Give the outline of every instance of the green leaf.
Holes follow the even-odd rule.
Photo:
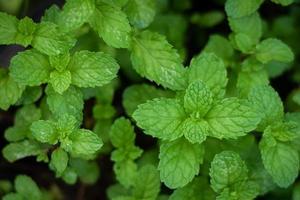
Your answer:
[[[9,15],[3,12],[0,12],[0,44],[4,45],[15,44],[15,38],[17,34],[18,30],[18,20],[15,16]]]
[[[264,137],[261,141],[259,146],[261,153],[263,163],[266,169],[271,176],[276,184],[281,187],[286,188],[292,184],[298,176],[299,168],[299,157],[298,153],[291,145],[279,142],[273,141],[275,140],[269,137]]]
[[[263,40],[260,44],[257,45],[256,50],[256,58],[261,62],[265,64],[271,61],[277,61],[287,63],[292,62],[294,59],[294,54],[288,45],[277,39],[271,38]]]
[[[115,121],[111,127],[109,135],[110,135],[110,139],[113,146],[117,148],[126,147],[127,145],[131,145],[134,144],[135,138],[134,128],[131,124],[129,120],[123,117],[116,119]]]
[[[184,107],[186,112],[189,113],[195,113],[196,117],[201,117],[205,116],[205,115],[211,107],[213,102],[213,96],[211,92],[207,86],[201,81],[196,81],[192,83],[191,83],[186,90],[184,97]]]
[[[32,87],[26,87],[23,93],[22,94],[21,98],[19,98],[16,104],[19,105],[28,105],[33,103],[37,101],[42,95],[42,88],[39,86],[36,86]]]
[[[115,48],[128,48],[129,46],[130,40],[131,28],[125,13],[121,11],[120,7],[115,6],[102,0],[101,1],[97,1],[96,6],[94,13],[90,18],[90,22],[91,26],[107,44]]]
[[[293,3],[295,0],[270,0],[273,2],[277,4],[281,4],[283,6],[287,6]]]
[[[60,19],[60,14],[61,10],[60,9],[56,4],[52,4],[49,8],[45,10],[44,14],[41,19],[42,22],[51,22],[57,24],[58,24],[58,23]]]
[[[40,121],[33,122],[33,123],[30,128],[34,137],[34,138],[43,143],[45,143],[56,144],[58,139],[58,135],[55,129],[54,125],[51,121],[39,120]]]
[[[156,3],[154,0],[138,1],[140,0],[129,0],[124,8],[124,12],[126,13],[129,20],[132,25],[136,27],[141,29],[146,28],[153,20],[155,15],[155,11]]]
[[[85,156],[90,156],[94,154],[101,148],[103,144],[102,141],[96,134],[89,130],[84,129],[80,129],[76,131],[75,131],[70,135],[71,145],[71,153],[75,156],[77,156],[85,158]]]
[[[211,179],[211,185],[214,191],[219,192],[220,192],[225,188],[230,186],[234,184],[247,179],[248,170],[246,165],[242,159],[240,157],[238,153],[231,151],[224,151],[216,155],[211,163],[210,172],[209,172]]]
[[[67,35],[63,33],[59,30],[58,26],[50,22],[41,22],[37,27],[34,37],[32,41],[32,45],[34,48],[47,55],[55,55],[67,53],[70,49],[70,48],[74,46],[75,42],[75,40],[69,35]]]
[[[225,10],[228,16],[231,17],[238,18],[246,16],[251,14],[257,10],[263,2],[263,0],[227,0],[225,4]]]
[[[182,126],[183,126],[182,131],[185,137],[189,142],[194,143],[201,143],[206,140],[206,136],[210,135],[210,129],[209,124],[205,121],[206,120],[189,118],[185,120]]]
[[[227,98],[223,100],[214,106],[209,111],[205,117],[205,119],[208,123],[210,127],[212,136],[220,139],[223,138],[235,138],[246,135],[249,132],[255,129],[260,119],[256,112],[249,106],[247,105],[245,101],[233,97],[231,98]]]
[[[190,20],[191,22],[192,23],[197,25],[201,27],[213,27],[219,24],[223,21],[225,17],[223,12],[218,10],[211,10],[213,11],[209,11],[199,14],[201,13],[196,13],[192,15]]]
[[[155,87],[155,86],[145,84],[142,84],[138,85],[133,85],[126,88],[123,94],[123,101],[122,103],[125,110],[128,115],[131,116],[138,106],[140,104],[146,103],[147,100],[150,100],[155,98],[164,97],[170,97],[174,96],[172,92],[165,90],[160,89]]]
[[[238,74],[237,83],[237,87],[239,94],[240,97],[247,97],[252,89],[259,86],[265,86],[269,84],[269,78],[267,73],[265,69],[264,70],[264,65],[259,62],[254,58],[250,58],[245,60],[242,64],[242,66],[241,70]]]
[[[185,139],[181,138],[171,142],[164,142],[160,145],[160,149],[159,158],[160,159],[158,168],[160,172],[160,177],[161,181],[165,183],[166,186],[172,189],[182,187],[191,182],[195,175],[199,174],[200,165],[202,162],[204,151],[203,146],[196,144],[192,144]]]
[[[116,175],[116,179],[125,187],[127,188],[133,185],[137,175],[137,166],[134,162],[134,161],[128,159],[124,161],[115,163],[113,167],[113,169]]]
[[[18,110],[15,116],[15,118],[14,125],[17,126],[22,127],[26,126],[30,126],[33,122],[39,120],[41,117],[41,112],[39,108],[38,108],[33,104],[29,105],[24,106]]]
[[[59,72],[61,72],[65,71],[70,61],[70,57],[71,57],[69,53],[65,53],[67,54],[61,54],[57,55],[49,56],[49,61],[51,66],[54,68]]]
[[[259,187],[257,183],[253,181],[244,181],[237,184],[235,184],[230,188],[225,188],[221,194],[217,197],[217,200],[221,200],[234,199],[236,200],[240,199],[247,200],[253,200],[259,193]]]
[[[51,160],[50,165],[54,168],[56,172],[59,176],[64,172],[67,167],[69,159],[68,155],[62,148],[58,148],[52,152],[51,156]]]
[[[88,22],[89,19],[93,13],[95,9],[95,4],[93,0],[67,0],[65,4],[64,5],[63,9],[59,16],[58,24],[63,31],[68,32],[72,31],[80,27],[86,22]]]
[[[157,199],[160,189],[160,181],[159,174],[155,166],[149,165],[144,165],[138,172],[138,176],[137,176],[134,184],[133,187],[134,188],[132,192],[135,199],[150,200],[152,200]]]
[[[127,146],[119,148],[112,152],[111,159],[112,160],[116,162],[122,162],[128,160],[134,160],[141,156],[141,155],[143,151],[138,147],[134,146],[134,144],[127,144]]]
[[[283,108],[284,110],[283,105],[281,100],[279,96],[275,90],[270,86],[260,86],[253,88],[249,94],[248,98],[251,105],[260,117],[261,119],[257,129],[261,131],[262,131],[269,125],[275,122],[281,121],[283,118],[284,113]]]
[[[71,184],[75,184],[77,180],[77,175],[74,169],[73,169],[69,167],[67,167],[63,174],[62,179],[67,183],[71,185]]]
[[[211,200],[216,198],[214,193],[212,189],[210,187],[207,179],[203,177],[195,177],[194,180],[185,186],[181,188],[176,189],[172,194],[169,199],[170,200]]]
[[[189,83],[199,80],[203,82],[210,89],[214,96],[215,96],[219,97],[224,95],[225,93],[225,89],[227,82],[227,74],[225,66],[222,60],[219,58],[213,53],[201,53],[200,55],[192,59],[189,69],[188,73],[188,77]]]
[[[25,88],[13,80],[14,79],[7,75],[3,76],[5,77],[0,77],[0,108],[4,110],[6,110],[12,105],[16,103],[18,99],[22,96],[22,94]]]
[[[42,198],[42,194],[39,188],[35,182],[28,176],[24,175],[18,175],[15,180],[15,188],[18,193],[19,194],[23,196],[23,198],[28,199],[37,199],[37,200]]]
[[[27,140],[25,140],[21,142],[11,143],[4,147],[2,151],[4,158],[10,162],[14,162],[15,161],[26,157],[33,156],[40,154],[42,150],[40,146],[40,145],[33,141]]]
[[[47,57],[44,55],[34,50],[27,50],[17,54],[17,55],[12,58],[10,68],[10,75],[14,80],[20,84],[24,85],[33,86],[38,86],[48,81],[50,75],[50,71],[52,70]]]
[[[66,70],[67,71],[60,72],[56,71],[52,71],[50,75],[50,79],[49,81],[51,84],[53,89],[60,94],[61,94],[68,89],[71,83],[71,75],[70,71]]]
[[[25,47],[26,47],[31,44],[34,34],[37,25],[35,24],[31,18],[27,17],[24,17],[26,18],[21,19],[18,24],[18,31],[16,37],[16,44],[19,44]]]
[[[80,90],[77,88],[71,86],[62,94],[60,94],[56,92],[52,88],[48,86],[46,90],[47,98],[47,103],[49,107],[50,110],[54,115],[59,116],[66,114],[72,115],[79,121],[81,121],[82,117],[83,104],[84,104],[83,100],[83,96]]]
[[[230,63],[233,58],[234,53],[234,49],[233,48],[229,41],[224,37],[220,35],[213,34],[209,37],[208,41],[203,50],[203,52],[209,53],[213,53],[220,58],[222,58],[226,66]]]
[[[177,52],[167,41],[165,37],[159,34],[148,31],[144,31],[139,34],[133,38],[131,60],[134,68],[141,76],[146,78],[164,87],[174,90],[183,90],[186,86],[186,82],[184,76],[186,71],[182,64],[182,60]]]
[[[4,197],[3,195],[3,200],[24,200],[22,196],[20,194],[14,193],[10,193],[6,194]]]
[[[254,45],[258,43],[262,35],[262,22],[259,14],[257,13],[259,12],[255,12],[250,15],[240,18],[234,18],[230,17],[228,18],[230,27],[233,32],[237,34],[243,34],[249,37],[251,44],[249,45]]]
[[[178,100],[174,99],[161,98],[159,99],[154,99],[146,102],[146,103],[139,105],[137,110],[133,113],[133,117],[136,121],[138,126],[143,129],[145,133],[154,137],[157,137],[164,140],[174,140],[178,138],[183,135],[182,129],[182,125],[187,116],[186,115],[183,107]]]
[[[116,113],[116,111],[115,107],[109,104],[98,104],[93,107],[93,115],[95,119],[103,120],[104,119],[110,119],[114,117]]]
[[[115,78],[119,68],[119,66],[115,60],[109,55],[101,52],[80,51],[75,53],[72,57],[69,64],[68,68],[72,75],[72,84],[76,85],[80,87],[90,87],[101,86],[108,83]]]

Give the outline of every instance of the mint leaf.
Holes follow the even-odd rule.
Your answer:
[[[225,4],[225,10],[228,16],[237,18],[246,16],[251,14],[257,10],[263,2],[263,0],[227,0]]]
[[[195,119],[191,118],[189,118],[185,120],[182,126],[183,127],[182,130],[186,139],[190,142],[193,143],[201,143],[206,140],[206,136],[210,135],[210,131],[211,131],[208,123],[204,120]]]
[[[110,135],[111,143],[112,141],[113,146],[117,148],[126,147],[127,145],[134,144],[135,138],[134,128],[131,124],[129,120],[124,118],[123,116],[115,121],[111,127],[109,135]]]
[[[50,75],[50,79],[49,81],[51,84],[53,89],[60,94],[61,94],[68,89],[71,83],[71,75],[70,71],[66,70],[62,72],[54,71],[52,71]]]
[[[32,46],[39,51],[46,54],[47,55],[54,55],[63,54],[69,51],[70,48],[74,46],[75,42],[73,38],[70,36],[65,34],[60,31],[57,25],[50,22],[41,22],[40,25],[39,23],[35,32],[34,37],[32,41]]]
[[[238,73],[237,84],[237,88],[240,96],[243,97],[247,97],[252,89],[256,87],[264,86],[269,84],[269,78],[266,70],[265,69],[264,65],[256,60],[255,58],[251,57],[247,59],[242,63],[241,71]]]
[[[171,97],[175,95],[171,92],[166,90],[159,89],[154,86],[145,84],[141,84],[139,85],[133,85],[126,88],[123,94],[123,100],[122,104],[125,109],[126,113],[131,116],[133,113],[137,108],[139,104],[146,103],[147,100],[150,100],[155,98],[164,97]]]
[[[56,144],[58,139],[58,135],[52,122],[43,120],[38,120],[40,121],[33,122],[30,128],[34,137],[34,138],[43,143],[45,143]]]
[[[124,8],[124,12],[126,13],[131,24],[136,27],[142,29],[142,28],[146,28],[153,20],[155,15],[155,10],[156,2],[153,0],[148,0],[141,2],[143,1],[135,0],[129,0]]]
[[[246,101],[244,101],[233,97],[224,99],[218,104],[214,105],[209,111],[205,117],[205,119],[208,123],[210,127],[212,136],[218,138],[236,138],[245,135],[249,132],[255,129],[260,119],[256,113],[251,107],[247,105]]]
[[[119,66],[117,63],[110,55],[100,52],[94,53],[96,52],[81,51],[74,54],[71,59],[68,67],[72,75],[72,84],[76,85],[80,87],[90,87],[101,86],[110,82],[114,77],[115,79]]]
[[[125,187],[127,188],[133,185],[137,175],[137,165],[132,160],[128,159],[120,162],[116,162],[113,167],[113,169],[116,175],[116,179]]]
[[[15,182],[15,188],[18,193],[19,194],[23,196],[23,198],[34,199],[41,199],[42,195],[42,194],[36,183],[28,176],[24,175],[20,175],[16,177]]]
[[[103,0],[96,2],[96,8],[93,15],[91,16],[90,21],[91,26],[107,44],[115,48],[129,48],[130,38],[131,28],[125,13],[118,7],[111,4]]]
[[[1,76],[0,77],[0,108],[4,110],[6,110],[12,105],[16,103],[17,101],[21,96],[25,88],[13,80],[15,79],[11,78],[3,69],[3,72],[7,75]],[[1,70],[0,73],[2,72]]]
[[[30,156],[34,156],[40,154],[42,150],[39,144],[33,141],[29,140],[24,140],[24,141],[12,143],[9,144],[2,149],[2,151],[4,158],[10,162],[13,162],[20,159]]]
[[[51,160],[50,165],[54,168],[56,172],[59,176],[64,172],[67,167],[69,159],[68,155],[63,149],[59,148],[58,148],[52,152],[51,156]]]
[[[292,147],[288,144],[277,142],[273,139],[269,137],[264,137],[261,141],[259,146],[261,153],[263,163],[266,169],[273,179],[276,184],[281,187],[286,188],[292,184],[298,176],[299,168],[299,156],[297,151]]]
[[[31,18],[27,17],[26,17],[22,19],[21,19],[18,24],[18,31],[16,37],[16,43],[26,47],[31,44],[34,34],[37,25],[35,24]]]
[[[186,111],[186,112],[191,113],[198,117],[203,117],[208,111],[211,107],[213,102],[213,96],[211,92],[207,87],[202,81],[196,81],[192,83],[191,83],[186,90],[186,92],[184,98],[184,107]]]
[[[253,88],[249,94],[248,98],[251,105],[260,117],[261,119],[258,125],[258,130],[259,130],[263,131],[267,126],[275,122],[277,122],[283,119],[284,114],[282,101],[276,91],[270,86],[259,86],[254,88]]]
[[[4,197],[3,195],[3,200],[23,200],[23,198],[20,194],[14,193],[10,193],[6,194]]]
[[[283,6],[287,6],[293,3],[295,1],[293,0],[270,0],[273,2],[277,4],[281,4]]]
[[[188,73],[188,77],[189,83],[199,80],[203,82],[210,89],[214,96],[221,97],[225,94],[225,89],[227,82],[227,74],[225,66],[222,60],[212,53],[201,53],[200,55],[192,59]]]
[[[58,72],[62,72],[65,71],[70,61],[70,54],[68,53],[64,54],[61,54],[57,55],[49,56],[49,61],[51,66],[57,70]]]
[[[139,105],[137,110],[133,113],[133,117],[136,121],[138,126],[143,129],[146,134],[166,140],[174,140],[179,137],[183,135],[182,128],[183,121],[185,120],[186,116],[185,112],[182,106],[178,100],[174,99],[160,98],[161,99],[156,99],[148,101],[146,103]]]
[[[98,164],[94,161],[89,161],[81,159],[74,159],[74,158],[70,160],[70,166],[74,169],[76,173],[79,177],[82,182],[89,184],[95,184],[99,177],[100,173]]]
[[[176,189],[172,194],[169,199],[172,200],[181,200],[185,199],[194,200],[209,200],[214,199],[216,198],[214,193],[210,187],[207,179],[203,177],[195,177],[194,180],[185,186],[181,188]]]
[[[160,149],[159,158],[160,159],[158,168],[160,172],[161,181],[165,183],[168,187],[173,189],[175,188],[182,187],[191,182],[195,175],[199,174],[200,165],[202,162],[204,151],[203,146],[197,144],[193,144],[189,143],[186,139],[181,138],[171,142],[164,142],[160,145]]]
[[[72,86],[67,89],[63,94],[60,94],[54,91],[53,88],[48,86],[46,90],[47,98],[47,103],[49,107],[50,110],[54,115],[59,116],[66,114],[72,115],[79,121],[81,121],[82,117],[83,104],[84,104],[83,100],[83,96],[80,90],[79,89]]]
[[[182,64],[182,60],[177,52],[167,41],[165,37],[159,34],[148,31],[144,31],[137,35],[133,38],[132,47],[131,61],[134,68],[141,76],[153,81],[158,84],[170,89],[175,90],[181,90],[185,88],[186,82],[184,78],[185,70]]]
[[[65,4],[64,5],[63,9],[59,16],[58,24],[63,31],[68,32],[72,31],[78,28],[88,21],[95,9],[95,4],[93,0],[67,0]]]
[[[290,48],[290,47],[281,41],[277,39],[271,38],[263,40],[260,44],[257,45],[256,50],[256,58],[261,62],[265,64],[271,61],[277,61],[287,63],[292,62],[294,59],[294,54]]]
[[[135,180],[133,187],[134,188],[132,192],[135,199],[151,200],[156,199],[159,193],[160,189],[160,181],[159,174],[155,166],[150,165],[146,165],[139,169],[138,174]]]
[[[102,141],[96,134],[89,130],[84,129],[80,129],[75,131],[70,135],[71,145],[71,153],[75,156],[77,156],[85,158],[86,156],[90,156],[94,154],[101,148],[103,144]]]
[[[15,16],[9,15],[3,12],[0,12],[0,44],[7,45],[11,44],[15,44],[15,38],[17,34],[18,30],[18,20]]]
[[[17,55],[12,58],[10,68],[10,75],[14,80],[20,84],[24,85],[33,86],[37,86],[47,82],[49,78],[51,67],[49,63],[48,58],[44,55],[34,50],[27,50],[17,54]]]
[[[219,192],[220,192],[227,187],[234,184],[247,179],[248,170],[246,165],[244,161],[240,158],[239,154],[232,151],[224,151],[216,155],[211,163],[210,171],[209,174],[211,178],[211,185],[214,191]]]
[[[203,52],[209,53],[213,53],[220,58],[222,58],[226,67],[232,60],[234,54],[234,50],[232,46],[228,40],[224,37],[220,35],[214,34],[209,37],[208,41],[203,50]]]

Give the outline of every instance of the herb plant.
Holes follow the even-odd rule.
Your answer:
[[[299,58],[300,14],[299,0],[227,0],[201,1],[204,5],[211,4],[213,9],[196,10],[198,1],[183,0],[67,0],[60,6],[54,4],[48,7],[39,20],[20,13],[22,5],[30,2],[14,1],[4,3],[0,1],[3,8],[0,14],[0,43],[3,49],[7,47],[18,48],[6,66],[0,67],[0,118],[11,117],[9,123],[3,125],[2,158],[0,165],[0,193],[4,200],[75,199],[150,200],[202,200],[300,199],[300,186],[298,181],[300,142],[300,91],[297,86],[300,82]],[[28,166],[31,170],[18,167],[18,163]],[[72,194],[74,189],[80,192]],[[4,170],[5,166],[12,169]]]

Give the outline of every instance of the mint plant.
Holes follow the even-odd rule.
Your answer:
[[[201,3],[201,10],[197,6],[198,1],[154,0],[67,0],[60,5],[48,5],[42,15],[32,16],[28,10],[36,8],[32,1],[0,2],[0,57],[10,61],[1,63],[0,74],[0,127],[2,131],[0,170],[0,196],[6,200],[37,199],[100,199],[123,200],[188,200],[217,199],[222,200],[287,199],[300,199],[299,175],[300,129],[300,100],[298,59],[300,54],[299,42],[299,0],[215,0]],[[6,51],[13,51],[10,59]]]

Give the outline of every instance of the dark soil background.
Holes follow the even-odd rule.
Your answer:
[[[12,164],[8,163],[0,154],[0,179],[6,179],[13,180],[17,174],[25,174],[30,175],[41,187],[49,188],[54,181],[62,191],[65,199],[75,200],[76,199],[106,199],[105,195],[105,191],[108,186],[113,183],[113,179],[112,164],[109,157],[105,156],[99,159],[98,162],[101,169],[100,178],[95,185],[90,186],[78,183],[74,186],[69,186],[59,179],[55,179],[54,175],[48,168],[47,164],[35,162],[35,158],[29,158],[23,159]],[[212,28],[204,29],[190,23],[186,35],[186,44],[188,51],[188,60],[194,55],[198,53],[203,47],[207,41],[209,35],[213,33],[219,33],[228,34],[230,31],[226,19],[223,23]],[[64,0],[27,0],[28,4],[21,6],[19,17],[29,16],[38,22],[46,8],[55,3],[60,6],[64,4]],[[286,99],[291,90],[297,87],[297,84],[292,81],[290,77],[292,72],[287,72],[282,76],[273,80],[271,84],[279,93],[283,100]],[[196,12],[205,12],[217,9],[224,11],[223,5],[211,0],[193,0],[191,8],[183,12],[187,17]],[[14,116],[16,108],[11,108],[7,111],[0,111],[0,150],[7,144],[3,136],[5,129],[13,124]],[[277,16],[288,12],[288,9],[268,2],[265,2],[260,10],[262,17],[267,20],[271,20]],[[0,46],[0,66],[5,67],[9,66],[9,59],[24,48],[17,46]],[[122,83],[121,88],[117,91],[114,102],[117,107],[121,107],[121,97],[123,89],[130,84],[129,80],[121,74]],[[138,133],[137,140],[137,144],[142,147],[146,148],[154,144],[154,140]],[[86,113],[90,108],[89,103],[86,103]],[[165,192],[170,192],[168,189],[164,188]],[[267,197],[259,199],[271,199]]]

